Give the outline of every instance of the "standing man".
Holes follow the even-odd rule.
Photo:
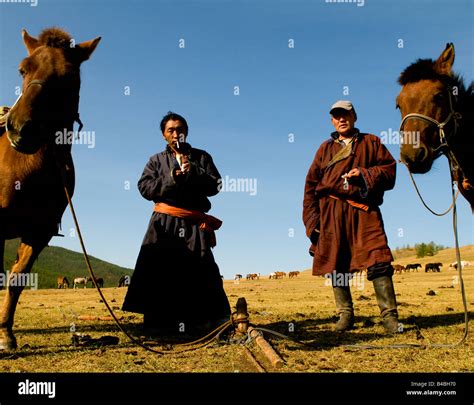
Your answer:
[[[391,263],[393,259],[387,240],[379,207],[382,203],[384,192],[394,187],[396,174],[396,162],[377,136],[360,132],[354,126],[357,116],[351,101],[336,101],[330,110],[331,120],[336,130],[331,134],[331,138],[323,143],[317,151],[306,178],[303,207],[303,221],[312,244],[310,250],[313,257],[313,275],[331,276],[332,283],[339,319],[335,327],[336,331],[342,332],[352,328],[354,323],[354,313],[348,277],[337,277],[344,273],[351,273],[367,269],[367,279],[373,283],[384,326],[388,333],[396,333],[398,329],[398,318],[397,307],[392,279],[393,269]]]
[[[123,310],[144,314],[144,328],[163,328],[181,332],[201,326],[218,323],[230,317],[230,306],[224,290],[218,267],[210,249],[216,244],[214,231],[220,227],[221,220],[206,214],[212,208],[208,197],[215,195],[220,191],[221,177],[210,155],[205,151],[193,148],[185,142],[188,134],[188,126],[186,120],[180,115],[170,112],[161,120],[161,131],[167,145],[164,151],[153,156],[149,160],[138,183],[139,191],[145,199],[153,201],[155,205],[123,306]]]

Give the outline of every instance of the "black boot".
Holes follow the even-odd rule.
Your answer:
[[[333,287],[337,311],[339,316],[339,319],[335,326],[334,330],[338,332],[343,332],[352,328],[354,324],[354,315],[353,306],[350,289],[349,287]]]
[[[381,276],[373,280],[374,288],[377,300],[381,313],[383,325],[388,333],[393,334],[399,332],[398,317],[397,305],[393,283],[391,276]]]

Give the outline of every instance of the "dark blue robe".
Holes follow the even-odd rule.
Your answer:
[[[196,324],[213,321],[230,316],[230,306],[224,291],[219,269],[212,254],[209,233],[199,229],[199,225],[186,220],[153,211],[140,251],[123,306],[123,310],[145,314],[145,321],[155,319],[157,326],[172,326],[182,322]],[[205,151],[192,148],[189,157],[191,168],[186,175],[178,176],[176,180],[172,177],[172,170],[180,167],[169,147],[164,151],[152,156],[146,166],[138,183],[139,190],[143,197],[154,202],[162,202],[177,207],[208,212],[212,206],[208,198],[219,193],[221,177],[210,155]]]

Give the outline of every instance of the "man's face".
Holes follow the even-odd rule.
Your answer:
[[[187,135],[184,124],[179,120],[168,120],[165,125],[165,128],[163,134],[164,139],[170,144],[172,144],[175,148],[177,142],[184,143],[186,140]]]
[[[346,137],[351,135],[354,128],[355,121],[355,117],[353,111],[349,111],[342,109],[335,109],[331,115],[331,119],[332,123],[336,130],[341,136]]]

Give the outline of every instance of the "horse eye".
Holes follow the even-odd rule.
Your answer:
[[[26,74],[26,71],[24,69],[20,68],[19,71],[20,74],[23,78]]]
[[[439,101],[438,102],[443,100],[444,98],[444,96],[442,92],[435,94],[434,99],[435,101]]]
[[[400,111],[400,107],[398,103],[396,105],[396,109],[399,109]]]

